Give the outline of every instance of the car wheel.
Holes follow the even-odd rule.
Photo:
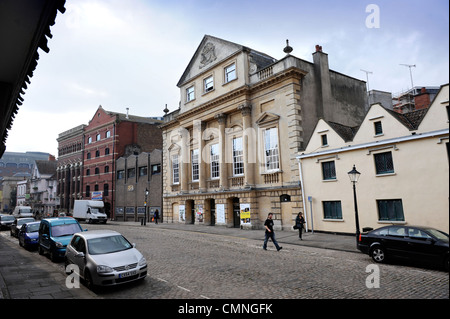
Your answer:
[[[92,277],[89,271],[90,270],[85,270],[84,278],[84,282],[86,287],[91,290],[94,288],[94,285],[92,281]]]
[[[375,246],[371,251],[371,255],[373,260],[378,263],[382,263],[385,262],[386,258],[386,254],[384,248],[383,248],[380,246]]]
[[[444,267],[446,271],[449,271],[449,256],[446,256],[444,259]]]
[[[38,251],[39,255],[43,255],[44,253],[43,249],[40,245],[38,247]]]

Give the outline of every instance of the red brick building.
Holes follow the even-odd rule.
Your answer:
[[[105,204],[105,211],[111,218],[114,211],[115,185],[116,178],[115,173],[115,162],[119,157],[142,152],[150,152],[155,149],[162,149],[162,135],[159,126],[162,122],[152,118],[142,117],[114,112],[106,111],[100,106],[89,123],[84,129],[84,149],[82,191],[82,199],[92,199],[93,196],[101,196]]]
[[[73,210],[74,200],[82,198],[82,187],[81,189],[83,174],[84,129],[86,125],[82,124],[59,134],[57,141],[58,141],[57,182],[58,180],[57,195],[60,199],[60,210],[64,212],[69,212]]]
[[[142,117],[108,111],[99,106],[88,125],[81,125],[60,134],[58,140],[58,166],[57,170],[58,190],[62,211],[72,212],[74,199],[92,199],[93,196],[104,201],[107,214],[111,217],[114,211],[115,185],[116,180],[115,171],[115,163],[119,157],[151,151],[162,148],[162,136],[159,126],[162,121],[147,117]]]

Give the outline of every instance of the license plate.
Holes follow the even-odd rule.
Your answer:
[[[123,278],[135,275],[138,272],[136,271],[131,271],[127,272],[119,274],[119,278]]]

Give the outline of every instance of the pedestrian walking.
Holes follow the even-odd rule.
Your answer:
[[[159,216],[158,211],[157,209],[154,213],[154,218],[155,224],[158,224],[158,219],[159,218],[158,214]]]
[[[267,218],[264,224],[265,228],[265,238],[263,246],[264,251],[265,250],[267,250],[267,243],[269,239],[270,238],[271,238],[277,250],[278,251],[279,251],[283,248],[279,246],[278,243],[275,238],[275,234],[273,228],[274,223],[272,219],[273,215],[272,213],[269,213]]]
[[[304,227],[305,221],[304,216],[303,218],[302,212],[299,212],[296,218],[295,224],[295,228],[299,230],[299,239],[302,240],[302,232]]]

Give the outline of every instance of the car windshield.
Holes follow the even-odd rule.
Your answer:
[[[438,239],[449,242],[449,235],[443,232],[437,230],[435,229],[429,228],[424,230],[426,230],[426,231]]]
[[[74,233],[82,231],[81,227],[77,223],[73,223],[71,224],[67,224],[57,225],[52,227],[52,236],[55,237],[60,237],[64,236],[73,235]]]
[[[24,219],[18,219],[17,221],[17,225],[21,225],[28,222],[32,222],[35,220],[32,218],[26,218]]]
[[[31,209],[29,208],[22,208],[19,210],[20,214],[24,214],[27,213],[27,214],[31,213]]]
[[[102,210],[103,209],[95,208],[90,208],[91,213],[94,214],[103,213]]]
[[[2,216],[1,219],[3,221],[14,221],[15,217],[14,216],[10,216],[6,215],[7,216]]]
[[[40,224],[30,224],[32,225],[28,225],[27,230],[28,233],[37,232],[39,229]]]
[[[89,254],[93,255],[106,254],[117,252],[129,249],[133,247],[122,235],[112,235],[114,236],[103,237],[90,239],[87,241]]]

